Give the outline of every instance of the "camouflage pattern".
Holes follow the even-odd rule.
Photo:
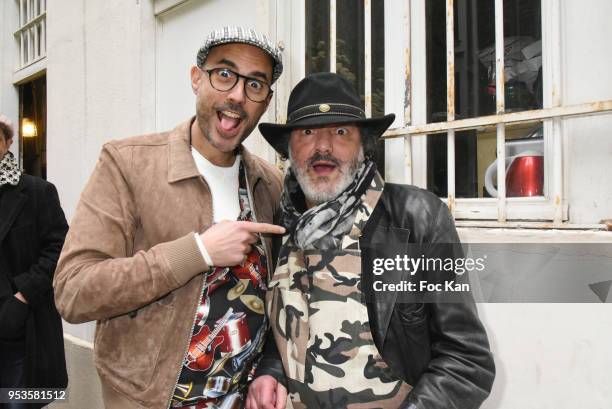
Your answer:
[[[393,374],[382,358],[372,338],[367,309],[361,287],[361,261],[359,245],[359,237],[379,199],[384,185],[378,173],[363,196],[350,233],[343,238],[342,248],[322,252],[314,250],[302,250],[293,245],[287,234],[282,247],[277,268],[272,278],[267,296],[267,310],[288,382],[289,395],[295,409],[304,408],[396,408],[401,406],[412,387]]]

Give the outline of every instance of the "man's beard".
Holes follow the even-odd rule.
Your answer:
[[[226,153],[234,151],[250,134],[253,130],[256,124],[252,124],[248,122],[249,119],[243,107],[229,103],[226,103],[220,106],[205,107],[198,104],[196,107],[196,122],[202,133],[211,146],[220,151]],[[225,139],[218,134],[213,124],[214,119],[217,115],[217,112],[224,109],[231,110],[240,114],[246,126],[244,127],[243,132],[230,149],[225,148],[219,144],[212,136],[214,132],[220,140]]]
[[[316,154],[309,158],[304,165],[296,163],[292,158],[291,149],[289,149],[289,157],[293,171],[306,199],[310,202],[317,205],[337,198],[350,184],[354,179],[358,170],[365,159],[364,156],[363,147],[361,147],[358,157],[348,162],[343,163],[340,167],[340,163],[334,156]],[[325,160],[335,163],[340,173],[339,177],[334,186],[317,187],[317,184],[312,183],[307,171],[308,165],[319,160]],[[327,179],[327,176],[318,177],[318,180]]]

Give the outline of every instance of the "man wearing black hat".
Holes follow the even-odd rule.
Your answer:
[[[458,257],[457,246],[448,245],[459,241],[452,217],[443,202],[433,194],[416,187],[384,183],[371,159],[374,143],[392,123],[394,115],[368,119],[360,106],[360,98],[348,82],[334,73],[317,73],[302,80],[291,93],[286,125],[260,124],[261,133],[279,153],[291,160],[282,195],[280,224],[288,229],[281,243],[276,243],[278,262],[266,296],[266,307],[274,342],[269,342],[247,397],[247,409],[283,407],[288,393],[294,408],[344,408],[348,407],[425,409],[478,408],[490,392],[495,371],[486,335],[469,292],[453,302],[441,302],[437,297],[405,299],[390,291],[372,292],[374,278],[373,261],[411,254],[410,246],[420,246],[425,257]],[[410,272],[386,276],[387,281],[410,279]]]
[[[280,171],[241,147],[267,108],[272,96],[271,86],[282,73],[281,51],[265,36],[250,29],[227,27],[211,33],[197,53],[197,61],[191,70],[191,85],[196,98],[196,115],[171,131],[107,142],[79,203],[59,261],[55,282],[57,308],[67,321],[77,323],[96,320],[95,362],[100,378],[106,408],[235,408],[241,406],[252,371],[261,351],[267,326],[264,310],[264,295],[271,268],[270,233],[282,233],[285,229],[270,224],[279,200],[281,185]]]

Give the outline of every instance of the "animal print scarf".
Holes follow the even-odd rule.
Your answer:
[[[0,162],[0,186],[3,186],[7,184],[13,185],[17,185],[21,176],[21,172],[18,164],[12,152],[9,151]]]
[[[362,196],[369,186],[376,173],[376,166],[374,162],[367,160],[362,163],[350,185],[336,198],[302,212],[298,211],[296,207],[305,202],[302,190],[291,168],[290,167],[285,178],[283,193],[281,197],[281,205],[282,215],[281,224],[290,232],[293,243],[300,248],[306,250],[312,249],[323,250],[338,248],[344,235],[348,233],[351,227]]]

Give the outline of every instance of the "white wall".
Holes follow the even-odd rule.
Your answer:
[[[612,337],[612,304],[480,304],[479,309],[486,326],[497,367],[497,374],[491,396],[483,405],[483,409],[547,409],[551,408],[562,409],[584,408],[593,409],[610,409],[612,402],[612,384],[609,376],[612,360],[609,350]]]
[[[9,118],[15,126],[16,134],[18,130],[19,107],[18,102],[18,93],[17,89],[13,84],[13,74],[16,66],[17,48],[13,33],[18,28],[18,16],[17,9],[14,1],[4,1],[0,3],[0,45],[0,112]],[[19,146],[19,138],[15,136],[11,150],[18,158]]]
[[[147,1],[108,0],[104,1],[72,0],[56,0],[48,3],[47,30],[47,45],[48,133],[47,137],[48,155],[48,177],[58,188],[62,204],[69,222],[72,217],[81,192],[95,164],[103,143],[111,139],[148,132],[154,130],[154,19],[151,2]],[[82,338],[92,340],[94,327],[92,323],[77,326],[65,324],[65,331]]]
[[[609,351],[612,334],[612,306],[609,299],[607,304],[589,304],[478,304],[480,315],[488,334],[496,365],[497,372],[492,392],[482,409],[552,409],[610,409],[612,400],[612,384],[609,377],[609,370],[612,366],[612,356]],[[462,228],[459,232],[462,241],[476,243],[543,243],[612,243],[612,234],[607,232],[550,230],[542,232],[512,229],[504,230]]]
[[[612,26],[609,21],[612,14],[612,2],[608,0],[590,0],[587,4],[580,0],[566,0],[562,2],[562,72],[563,82],[562,97],[564,105],[570,105],[612,99]],[[600,116],[567,120],[564,127],[567,142],[566,157],[568,164],[567,180],[570,216],[571,223],[597,223],[603,219],[612,219],[612,112]]]

